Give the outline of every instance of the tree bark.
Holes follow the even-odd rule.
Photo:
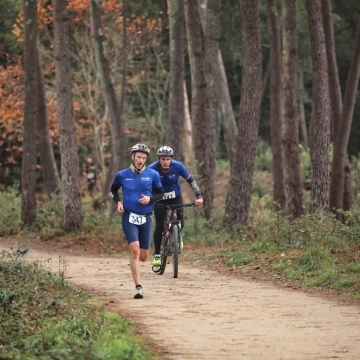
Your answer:
[[[284,16],[284,48],[283,52],[284,56],[283,66],[284,82],[284,86],[283,90],[284,96],[284,120],[285,125],[284,138],[284,146],[283,150],[286,155],[284,158],[284,180],[286,200],[285,207],[285,213],[288,218],[292,220],[300,217],[303,213],[302,190],[299,150],[299,118],[297,96],[297,24],[296,17],[297,13],[296,0],[286,0],[283,2]]]
[[[70,20],[67,8],[67,0],[53,0],[54,30],[54,48],[56,87],[57,111],[59,123],[61,162],[61,169],[63,189],[64,223],[63,227],[66,232],[76,231],[82,227],[82,215],[80,189],[79,166],[76,138],[76,132],[74,116],[72,91],[71,64],[69,52],[69,28]]]
[[[40,156],[41,170],[43,175],[44,189],[48,195],[60,193],[61,188],[60,181],[55,159],[49,131],[49,126],[46,102],[46,95],[43,74],[39,59],[38,58],[37,71],[37,128],[38,150]]]
[[[169,18],[170,24],[170,78],[169,101],[169,135],[168,142],[175,152],[174,158],[181,160],[182,148],[182,137],[184,125],[185,110],[184,95],[184,33],[185,29],[184,24],[184,9],[183,2],[178,0],[170,0],[170,14]]]
[[[213,64],[213,71],[215,84],[217,95],[218,108],[223,129],[226,150],[229,158],[230,168],[235,157],[237,126],[232,104],[223,60],[220,48],[216,57],[217,64]],[[208,0],[199,0],[200,16],[203,29],[206,29],[207,19]]]
[[[336,59],[334,31],[333,26],[331,2],[330,0],[322,0],[322,15],[324,24],[324,28],[325,42],[328,66],[329,82],[329,95],[330,99],[331,121],[331,140],[335,142],[337,132],[338,132],[340,121],[341,123],[342,109],[342,98],[337,63]]]
[[[30,226],[34,223],[36,215],[36,122],[36,105],[37,87],[36,83],[37,77],[37,4],[37,0],[24,0],[23,4],[25,31],[25,101],[24,116],[23,139],[22,171],[21,178],[21,220],[25,226]]]
[[[215,150],[216,118],[210,107],[209,92],[206,75],[206,71],[209,71],[204,54],[200,20],[197,2],[196,0],[185,0],[185,14],[187,38],[191,72],[192,88],[192,92],[191,115],[193,123],[193,140],[200,186],[204,200],[204,214],[207,219],[210,219],[213,204],[214,194]]]
[[[106,200],[109,191],[111,182],[116,172],[125,167],[127,159],[126,156],[126,138],[124,133],[122,115],[123,109],[120,105],[115,92],[114,85],[111,78],[111,71],[109,65],[105,47],[106,39],[103,32],[101,16],[102,12],[102,0],[91,0],[90,5],[91,33],[93,38],[97,68],[99,72],[106,106],[108,110],[109,118],[109,123],[111,131],[112,149],[112,161],[108,171],[103,189],[103,195]]]
[[[350,66],[346,85],[343,108],[341,123],[338,129],[335,146],[334,147],[334,156],[332,166],[331,189],[331,198],[330,208],[333,210],[342,209],[343,191],[339,191],[339,189],[344,189],[345,179],[345,171],[350,175],[349,168],[347,150],[353,116],[360,73],[360,16],[359,18],[356,39],[356,43]],[[351,191],[347,190],[347,195],[351,195]],[[349,207],[348,202],[346,207]]]
[[[235,153],[237,138],[237,126],[232,104],[228,83],[226,75],[225,68],[221,52],[219,49],[217,60],[218,64],[217,68],[218,72],[216,78],[217,89],[218,95],[218,101],[221,120],[223,128],[226,150],[229,158],[230,168],[236,157],[236,151]]]
[[[192,140],[192,128],[190,112],[189,108],[189,104],[186,85],[185,81],[183,82],[184,96],[184,117],[183,140],[183,148],[184,162],[186,167],[192,171],[193,167],[192,160],[193,159],[192,152],[193,147]]]
[[[281,53],[282,55],[280,22],[276,8],[276,0],[266,0],[267,20],[269,33],[270,47],[270,124],[271,146],[273,158],[273,197],[275,205],[277,209],[284,209],[285,205],[284,176],[284,167],[282,145],[284,133],[283,120],[283,113],[282,86],[283,82],[282,73],[282,64]]]
[[[217,89],[216,87],[217,81],[216,77],[218,64],[217,60],[219,52],[220,28],[220,22],[221,0],[207,0],[207,13],[205,29],[205,54],[206,70],[205,74],[207,95],[208,99],[208,118],[205,127],[207,129],[208,141],[206,148],[207,166],[208,174],[203,177],[213,185],[209,189],[211,203],[209,203],[210,206],[205,205],[205,217],[210,220],[215,194],[215,175],[216,161],[217,135],[218,113],[218,104]]]
[[[308,16],[312,64],[313,90],[312,88],[313,98],[312,121],[311,148],[312,177],[312,189],[310,210],[315,211],[321,209],[327,210],[329,205],[329,187],[330,183],[329,170],[329,153],[330,131],[330,113],[327,64],[325,42],[323,23],[321,9],[321,0],[306,0],[306,5]]]
[[[262,58],[258,6],[256,0],[240,0],[241,14],[241,28],[243,47],[243,58],[240,113],[238,132],[238,141],[236,153],[240,155],[231,170],[231,174],[225,207],[225,211],[224,224],[234,228],[234,227],[246,225],[248,221],[251,191],[253,179],[254,165],[256,153],[257,142],[260,114],[262,79]]]

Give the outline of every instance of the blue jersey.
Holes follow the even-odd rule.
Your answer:
[[[146,205],[140,204],[138,200],[142,198],[142,194],[147,196],[151,196],[154,194],[153,189],[161,188],[162,187],[159,174],[155,171],[146,167],[142,173],[136,174],[129,168],[119,171],[116,175],[112,187],[119,189],[122,186],[123,202],[124,210],[128,212],[132,212],[139,215],[144,215],[152,212],[154,205],[151,201]]]
[[[180,176],[187,180],[190,176],[190,174],[186,167],[180,162],[172,159],[169,171],[170,172],[164,173],[160,165],[159,160],[149,165],[149,168],[156,170],[159,173],[163,189],[164,189],[165,195],[174,191],[175,192],[175,196],[179,196],[181,193],[179,178]]]

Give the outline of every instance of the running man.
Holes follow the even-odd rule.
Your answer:
[[[153,202],[162,198],[164,194],[159,175],[157,172],[145,166],[147,158],[150,153],[150,149],[144,144],[135,144],[130,151],[132,163],[129,168],[120,171],[116,174],[111,188],[110,193],[117,206],[117,210],[122,216],[122,225],[124,233],[129,245],[130,257],[130,266],[135,286],[135,293],[134,298],[139,299],[143,298],[143,289],[140,280],[140,262],[146,262],[148,255],[151,241],[152,225],[152,212],[154,207]],[[121,186],[123,200],[121,203],[118,192]]]
[[[199,206],[203,204],[203,201],[199,187],[185,166],[180,162],[173,159],[174,153],[173,149],[168,146],[162,146],[157,150],[158,159],[159,160],[149,165],[149,168],[156,170],[159,173],[163,189],[165,193],[163,199],[159,203],[168,204],[183,204],[183,200],[179,180],[180,176],[186,180],[190,185],[196,196],[195,206]],[[166,209],[155,206],[154,212],[155,216],[156,224],[153,236],[155,249],[154,254],[153,265],[158,266],[162,265],[160,251],[162,236],[163,222]],[[177,212],[179,221],[181,219],[181,231],[184,227],[184,220],[183,209],[179,209]],[[181,240],[181,252],[183,245]]]

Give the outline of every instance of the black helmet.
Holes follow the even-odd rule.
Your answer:
[[[171,147],[167,146],[163,146],[159,148],[157,152],[157,156],[166,156],[173,157],[174,155],[174,151]]]
[[[130,154],[132,155],[134,153],[139,152],[143,152],[147,154],[148,155],[150,155],[150,150],[147,145],[139,143],[135,145],[131,148]]]

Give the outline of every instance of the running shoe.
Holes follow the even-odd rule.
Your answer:
[[[159,254],[155,254],[154,257],[152,265],[155,266],[161,266],[162,264],[161,255]]]
[[[136,288],[134,296],[134,299],[142,299],[143,297],[143,290],[141,286],[140,286],[136,287]]]

